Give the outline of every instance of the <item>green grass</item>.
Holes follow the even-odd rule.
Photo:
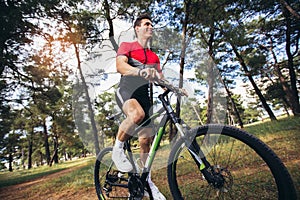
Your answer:
[[[94,168],[94,164],[95,158],[93,157],[90,159],[85,161],[84,165],[80,168],[69,173],[64,176],[61,176],[51,180],[51,182],[48,182],[42,186],[41,186],[37,188],[34,188],[39,190],[41,189],[46,190],[49,188],[54,188],[58,186],[60,187],[54,191],[61,191],[65,190],[70,189],[70,188],[75,190],[83,188],[87,188],[94,187],[93,178]]]
[[[245,130],[252,134],[257,135],[255,136],[261,137],[275,133],[276,135],[278,132],[287,131],[291,131],[300,130],[300,118],[298,117],[290,117],[286,118],[283,118],[279,119],[276,121],[269,121],[263,122],[253,125],[247,125],[245,128]]]
[[[256,136],[266,143],[266,144],[272,148],[272,149],[284,163],[288,169],[293,180],[297,191],[298,198],[300,198],[300,156],[299,152],[300,142],[300,117],[286,117],[288,118],[283,118],[276,121],[269,121],[245,127],[246,131]]]
[[[91,159],[93,162],[95,158],[90,158],[86,159],[82,159],[71,161],[65,162],[58,164],[53,165],[52,167],[46,166],[42,166],[30,169],[31,170],[16,170],[12,172],[1,172],[0,175],[0,188],[7,186],[13,185],[29,181],[46,176],[47,175],[62,171],[63,170],[80,165],[84,165],[87,162],[91,162]]]
[[[70,191],[75,191],[79,189],[84,189],[84,188],[92,190],[93,184],[93,167],[95,159],[96,158],[92,157],[87,159],[81,159],[74,161],[67,162],[56,165],[52,167],[44,166],[28,170],[17,170],[13,172],[0,172],[0,187],[2,187],[24,182],[31,180],[72,167],[81,165],[82,167],[75,170],[61,177],[58,177],[41,185],[32,187],[32,192],[39,190],[43,190],[48,193],[59,191],[62,192],[67,190]],[[270,146],[283,161],[287,167],[293,179],[299,198],[300,196],[300,156],[298,152],[300,141],[300,118],[292,118],[286,118],[273,122],[269,121],[245,127],[244,129],[251,134],[255,135]],[[171,199],[171,195],[168,186],[167,179],[167,173],[166,168],[160,168],[162,169],[152,171],[152,178],[159,187],[162,192],[166,195],[167,199]],[[164,161],[163,159],[159,160],[160,156],[167,160],[169,149],[169,145],[163,145],[157,155],[157,160],[153,161],[158,163],[157,165]]]

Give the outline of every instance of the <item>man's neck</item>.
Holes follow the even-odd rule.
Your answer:
[[[148,45],[149,39],[138,38],[137,40],[140,45],[144,48],[149,48],[149,43]]]

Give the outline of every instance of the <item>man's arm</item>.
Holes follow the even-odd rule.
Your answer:
[[[118,57],[117,55],[116,62],[116,66],[117,72],[118,72],[123,75],[126,76],[139,76],[139,68],[133,67],[132,66],[128,64],[128,60],[127,56],[119,55]]]
[[[156,78],[161,79],[163,78],[163,76],[161,72],[157,72],[157,70],[153,68],[150,68],[140,69],[136,67],[132,67],[132,66],[128,64],[128,60],[127,56],[119,55],[116,59],[116,64],[117,72],[125,76],[141,76],[148,80],[152,80]]]

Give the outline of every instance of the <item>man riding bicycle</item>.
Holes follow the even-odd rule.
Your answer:
[[[149,117],[149,113],[151,109],[151,100],[149,96],[149,82],[157,78],[162,80],[163,76],[160,67],[160,62],[158,56],[150,49],[149,44],[153,31],[153,27],[150,16],[144,14],[137,18],[134,24],[134,29],[137,39],[132,42],[122,42],[117,52],[116,63],[117,71],[121,74],[121,78],[119,86],[116,92],[116,99],[119,106],[126,116],[125,120],[120,124],[115,144],[113,148],[112,159],[118,169],[123,172],[129,172],[133,170],[133,167],[125,154],[123,149],[125,141],[129,139],[131,134],[136,126],[146,121]],[[152,139],[152,132],[151,123],[145,123],[143,128],[138,134],[140,146],[140,155],[141,161],[145,163],[149,152]],[[154,199],[161,200],[166,199],[154,184],[151,179],[151,173],[149,173],[148,182]]]

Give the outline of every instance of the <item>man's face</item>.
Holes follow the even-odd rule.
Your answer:
[[[152,37],[153,30],[153,26],[151,21],[148,19],[142,19],[141,24],[142,25],[138,26],[135,27],[138,39],[139,38],[143,38],[147,39],[151,37]]]

